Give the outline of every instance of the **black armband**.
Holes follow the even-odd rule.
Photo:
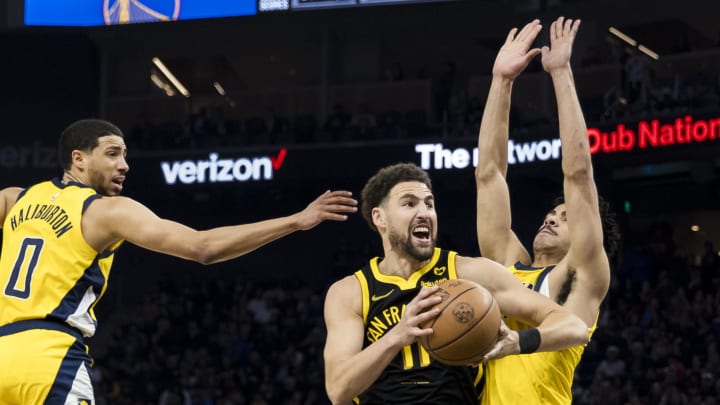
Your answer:
[[[535,352],[539,347],[541,343],[541,336],[539,330],[536,328],[530,328],[518,331],[519,338],[520,354],[527,354]]]

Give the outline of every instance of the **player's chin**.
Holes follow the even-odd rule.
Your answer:
[[[116,196],[121,194],[123,188],[122,185],[116,183],[112,183],[112,185],[106,188],[105,191],[105,195],[110,196]]]
[[[423,260],[427,260],[431,258],[434,252],[435,247],[434,244],[430,244],[432,245],[414,246],[415,254],[416,258]]]

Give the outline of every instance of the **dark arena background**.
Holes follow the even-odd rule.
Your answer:
[[[54,145],[61,130],[76,118],[101,117],[116,123],[125,131],[130,168],[124,191],[162,216],[202,229],[224,224],[249,222],[294,213],[326,189],[349,188],[358,198],[365,180],[381,166],[404,160],[422,165],[433,178],[440,227],[439,244],[465,255],[479,255],[475,232],[474,150],[495,54],[510,29],[539,17],[545,26],[537,42],[546,43],[549,23],[559,15],[583,20],[573,54],[573,70],[589,130],[598,189],[616,212],[624,239],[612,266],[612,286],[600,313],[599,326],[577,369],[573,389],[576,404],[716,404],[720,393],[720,33],[717,22],[719,5],[712,1],[533,0],[377,1],[64,0],[6,0],[0,4],[0,123],[0,187],[22,186],[60,175]],[[239,259],[208,267],[144,251],[127,244],[119,249],[107,294],[96,310],[100,328],[89,344],[96,364],[93,376],[98,404],[222,405],[233,404],[324,404],[322,303],[328,285],[382,252],[378,238],[357,213],[346,223],[324,223],[311,231],[294,234]],[[555,100],[551,83],[537,59],[515,83],[511,110],[510,179],[515,228],[527,244],[561,187]]]

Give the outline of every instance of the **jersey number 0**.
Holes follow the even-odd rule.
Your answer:
[[[23,299],[27,299],[30,295],[30,286],[33,273],[38,263],[41,252],[44,245],[44,240],[37,238],[26,238],[23,241],[17,258],[13,266],[5,291],[5,295]],[[27,255],[29,250],[31,250],[31,254]]]

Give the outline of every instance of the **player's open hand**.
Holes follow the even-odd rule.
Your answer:
[[[536,19],[524,26],[519,32],[517,28],[513,28],[509,33],[495,60],[493,71],[493,76],[499,76],[513,80],[525,69],[531,60],[542,51],[538,48],[534,48],[530,49],[542,27],[539,20]]]
[[[502,320],[501,322],[498,340],[492,348],[484,355],[483,362],[507,356],[508,355],[520,353],[519,337],[518,332],[510,329]]]
[[[353,199],[351,192],[342,190],[334,191],[328,190],[312,202],[302,211],[296,214],[298,229],[303,230],[311,229],[326,220],[339,221],[343,221],[347,220],[349,214],[357,211],[357,200]]]
[[[556,69],[569,68],[573,43],[580,25],[580,20],[565,19],[564,17],[560,17],[551,24],[549,32],[550,40],[550,47],[546,46],[542,47],[542,62],[544,70],[550,73]]]

